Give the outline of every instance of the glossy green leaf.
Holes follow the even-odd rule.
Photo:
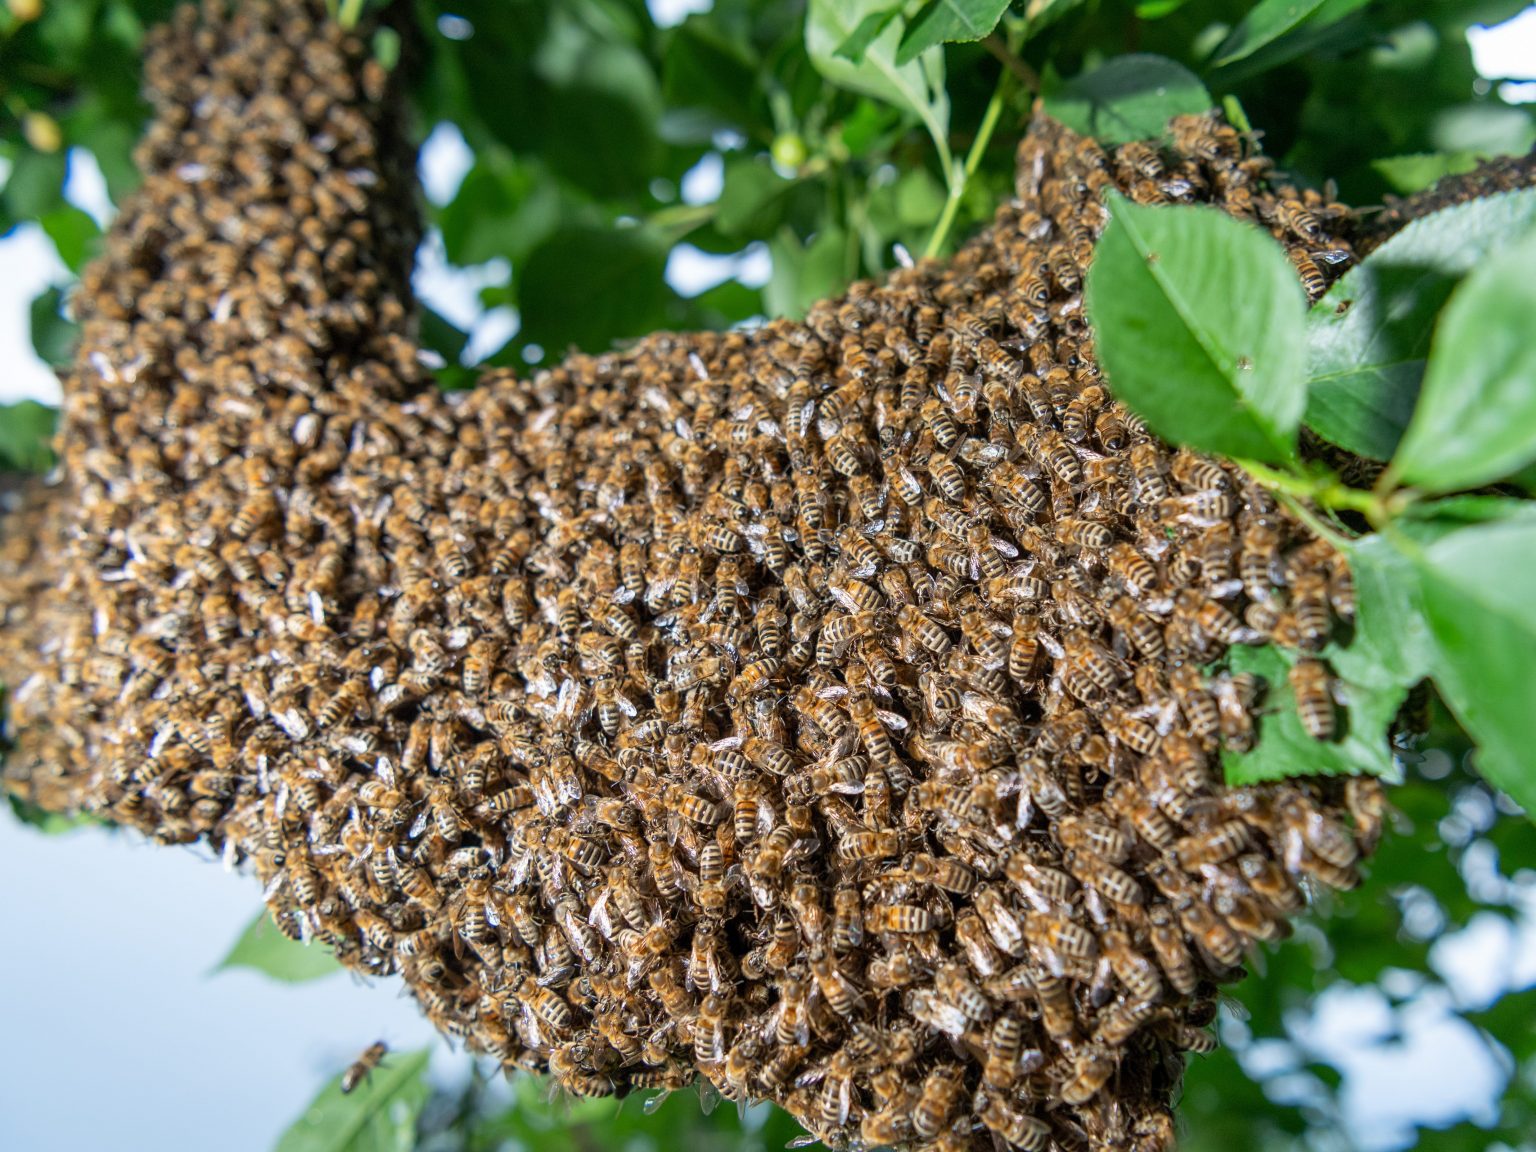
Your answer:
[[[894,21],[901,15],[902,7],[898,4],[873,11],[864,16],[854,30],[837,48],[834,55],[856,63],[861,61],[870,44]]]
[[[68,365],[72,359],[78,338],[78,325],[63,315],[64,288],[54,287],[46,290],[33,301],[30,307],[30,322],[33,347],[40,359],[52,367],[58,368]]]
[[[1392,463],[1392,470],[1403,482],[1434,491],[1473,488],[1500,478],[1536,461],[1536,331],[1531,327],[1536,310],[1536,226],[1532,226],[1470,274],[1441,313],[1415,414]]]
[[[901,35],[901,25],[892,23],[870,42],[857,63],[836,54],[839,47],[855,34],[865,17],[890,6],[882,0],[810,0],[805,23],[805,48],[816,69],[831,82],[849,90],[872,96],[916,115],[928,130],[947,168],[949,160],[948,138],[950,107],[945,85],[943,50],[933,48],[905,64],[898,65],[895,58]]]
[[[1028,35],[1033,38],[1046,28],[1062,19],[1075,9],[1083,5],[1086,0],[1028,0],[1024,7]]]
[[[1105,145],[1162,137],[1172,116],[1203,113],[1211,107],[1211,98],[1199,78],[1175,61],[1155,55],[1134,54],[1114,57],[1096,69],[1043,92],[1046,111],[1076,132],[1092,136]]]
[[[16,156],[3,188],[5,203],[11,216],[17,220],[38,219],[64,206],[63,189],[67,173],[67,158],[63,151],[47,154],[26,149]]]
[[[1394,191],[1402,195],[1411,195],[1429,187],[1444,177],[1471,171],[1483,157],[1477,152],[1462,151],[1450,153],[1421,153],[1377,158],[1371,161],[1371,167],[1386,179]]]
[[[54,458],[51,443],[58,417],[57,410],[32,400],[27,400],[0,406],[0,470],[45,473],[52,467]]]
[[[416,1122],[431,1092],[425,1076],[430,1057],[430,1048],[412,1052],[389,1055],[350,1095],[340,1092],[340,1075],[327,1084],[297,1121],[284,1132],[276,1146],[276,1152],[412,1152],[416,1147]]]
[[[468,266],[499,258],[518,264],[557,228],[562,218],[561,190],[557,182],[539,165],[521,163],[497,145],[481,150],[453,200],[437,212],[446,254],[454,264]]]
[[[781,176],[764,160],[747,157],[733,157],[725,166],[723,184],[716,211],[715,224],[723,235],[754,238],[771,234],[782,215],[784,195],[793,187],[793,182]]]
[[[557,232],[530,254],[519,274],[520,342],[540,344],[550,355],[563,356],[571,345],[586,351],[605,351],[617,340],[640,336],[668,323],[667,304],[677,299],[665,283],[666,245],[642,229],[617,230],[595,227],[572,227]]]
[[[1008,0],[927,0],[919,10],[909,18],[896,57],[897,64],[904,64],[930,48],[948,42],[967,42],[981,40],[994,30],[1008,7]]]
[[[1435,681],[1456,717],[1477,742],[1476,768],[1488,781],[1510,795],[1529,812],[1536,811],[1536,666],[1536,599],[1531,596],[1531,573],[1536,570],[1536,506],[1527,505],[1507,518],[1452,531],[1424,547],[1403,546],[1420,572],[1422,602],[1436,643]]]
[[[86,261],[94,255],[99,246],[101,232],[93,217],[75,207],[67,205],[42,217],[39,222],[44,231],[53,242],[61,260],[73,272],[78,273]]]
[[[841,229],[826,229],[816,235],[809,244],[804,244],[786,227],[770,243],[773,267],[771,278],[764,290],[764,298],[771,316],[801,317],[812,304],[839,291],[848,281],[847,268],[848,238]]]
[[[1316,741],[1303,726],[1287,676],[1297,659],[1295,653],[1270,645],[1259,647],[1236,647],[1228,655],[1228,665],[1234,673],[1252,672],[1267,685],[1256,724],[1257,739],[1252,750],[1241,754],[1226,749],[1221,755],[1226,781],[1234,786],[1301,776],[1369,775],[1394,779],[1399,776],[1387,735],[1408,691],[1405,685],[1382,681],[1380,671],[1364,658],[1334,644],[1319,655],[1334,670],[1344,706],[1336,710],[1338,732],[1332,741]],[[1364,676],[1365,681],[1350,678],[1351,674]]]
[[[1417,573],[1410,561],[1379,534],[1369,534],[1352,543],[1347,554],[1357,592],[1356,632],[1352,647],[1380,667],[1392,670],[1406,686],[1430,674],[1435,660],[1434,642],[1426,621]]]
[[[1309,376],[1306,423],[1330,442],[1375,460],[1390,459],[1411,419],[1423,376],[1436,316],[1462,277],[1485,261],[1512,236],[1536,226],[1536,190],[1524,190],[1462,204],[1413,221],[1336,282],[1307,316]]]
[[[1239,23],[1217,50],[1212,62],[1212,67],[1223,67],[1250,56],[1265,47],[1307,25],[1326,27],[1366,4],[1369,0],[1261,0]]]
[[[1271,237],[1212,208],[1146,208],[1114,195],[1109,202],[1111,221],[1101,238],[1087,279],[1086,300],[1101,362],[1118,397],[1142,416],[1163,437],[1203,450],[1271,462],[1293,458],[1295,437],[1305,400],[1304,297],[1291,265]]]
[[[317,943],[305,944],[289,939],[272,922],[264,908],[258,913],[214,971],[239,968],[252,969],[284,983],[301,983],[326,977],[342,970],[341,966],[332,953]]]

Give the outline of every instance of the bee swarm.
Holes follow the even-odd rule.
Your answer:
[[[701,1073],[730,1098],[772,1098],[833,1146],[1168,1148],[1183,1051],[1209,1049],[1217,983],[1237,976],[1247,948],[1286,934],[1306,879],[1347,888],[1380,829],[1381,793],[1370,780],[1225,788],[1216,756],[1249,743],[1264,684],[1200,671],[1233,644],[1275,641],[1314,654],[1353,605],[1344,564],[1230,464],[1166,448],[1105,391],[1082,310],[1081,282],[1112,186],[1141,201],[1207,201],[1256,220],[1285,242],[1314,298],[1352,257],[1345,208],[1269,182],[1269,163],[1214,116],[1174,122],[1175,151],[1131,144],[1109,153],[1041,118],[1020,146],[1017,197],[947,265],[928,261],[754,332],[657,334],[618,354],[574,357],[525,381],[496,370],[473,393],[438,394],[412,341],[407,277],[418,231],[395,95],[363,43],[303,5],[258,0],[179,13],[147,57],[155,120],[138,153],[146,177],[78,291],[84,343],[65,383],[61,480],[30,492],[0,541],[0,668],[13,689],[6,787],[47,809],[88,811],[170,843],[200,840],[257,870],[278,926],[371,975],[399,972],[435,1024],[508,1067],[547,1069],[581,1095],[681,1088]],[[1308,725],[1323,739],[1336,725],[1326,666],[1311,660],[1296,677]]]

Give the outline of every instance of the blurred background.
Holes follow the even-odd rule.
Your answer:
[[[598,347],[660,327],[723,326],[786,313],[922,249],[947,199],[956,200],[956,239],[985,219],[1011,182],[1010,154],[1029,105],[1016,96],[970,180],[949,180],[912,112],[824,85],[805,57],[803,6],[746,0],[576,0],[563,4],[423,1],[394,7],[422,31],[410,92],[429,224],[415,285],[425,307],[422,341],[440,357],[445,385],[465,385],[479,363],[539,364],[551,349]],[[394,1049],[374,1089],[397,1095],[379,1146],[442,1149],[780,1149],[799,1131],[770,1108],[705,1110],[694,1093],[678,1093],[647,1119],[642,1102],[552,1100],[536,1081],[495,1082],[429,1028],[391,980],[368,984],[312,958],[218,968],[261,908],[256,884],[192,849],[162,850],[116,830],[0,818],[0,1036],[0,1149],[272,1149],[321,1088],[378,1038]],[[1399,751],[1407,782],[1391,793],[1401,817],[1361,889],[1318,906],[1286,943],[1257,955],[1221,1015],[1222,1050],[1191,1063],[1180,1114],[1187,1149],[1536,1149],[1536,828],[1476,778],[1450,725]],[[1221,50],[1251,5],[1203,0],[1030,0],[1010,17],[1013,47],[1050,93],[1118,52],[1157,52],[1179,62],[1250,121],[1266,149],[1306,182],[1335,178],[1346,202],[1371,204],[1536,140],[1536,8],[1508,2],[1334,2],[1343,16],[1314,31],[1300,26],[1243,60],[1221,65]],[[0,35],[0,404],[59,399],[52,367],[69,354],[68,286],[134,180],[129,154],[144,113],[136,94],[139,37],[171,7],[160,0],[8,0]],[[1002,67],[985,45],[940,48],[949,143],[964,156]],[[41,417],[27,406],[0,410],[0,454]],[[374,48],[392,61],[401,47],[384,35]]]

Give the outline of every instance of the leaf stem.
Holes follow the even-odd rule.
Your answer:
[[[944,207],[924,250],[924,258],[934,258],[941,251],[955,220],[959,205],[970,179],[974,176],[994,132],[1007,99],[1012,72],[1003,70],[958,178],[950,173],[948,181],[948,194]]]
[[[1034,69],[1019,57],[1010,44],[993,32],[982,39],[982,45],[1010,72],[1018,79],[1026,91],[1032,95],[1039,92],[1041,85],[1039,76]]]
[[[1375,527],[1379,528],[1401,510],[1397,501],[1386,500],[1379,492],[1369,492],[1343,484],[1332,472],[1311,476],[1272,468],[1256,461],[1238,460],[1234,461],[1261,484],[1277,493],[1312,502],[1332,511],[1351,511],[1361,513]]]

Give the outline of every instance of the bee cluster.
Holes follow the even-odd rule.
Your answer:
[[[1170,149],[1131,144],[1111,152],[1039,118],[1020,147],[1017,195],[948,265],[927,261],[758,331],[654,336],[613,355],[575,356],[525,382],[495,371],[471,394],[438,395],[409,340],[407,273],[416,232],[393,96],[362,44],[307,6],[256,1],[179,15],[147,57],[156,120],[139,154],[147,175],[78,293],[85,338],[66,388],[61,480],[30,495],[0,544],[0,648],[17,739],[4,784],[47,809],[84,809],[167,842],[206,841],[232,861],[253,861],[277,925],[372,975],[399,972],[436,1025],[508,1067],[547,1069],[581,1095],[681,1088],[701,1074],[729,1098],[772,1098],[832,1146],[1168,1148],[1183,1051],[1209,1049],[1217,983],[1238,976],[1248,948],[1284,935],[1308,882],[1347,888],[1379,833],[1383,798],[1372,780],[1226,788],[1216,757],[1251,743],[1266,684],[1204,670],[1231,645],[1277,641],[1303,654],[1292,685],[1313,736],[1330,739],[1338,721],[1320,648],[1354,603],[1344,562],[1230,464],[1163,446],[1105,388],[1080,293],[1110,187],[1142,201],[1211,201],[1272,229],[1314,296],[1351,257],[1345,208],[1272,182],[1269,162],[1215,116],[1176,120]]]

